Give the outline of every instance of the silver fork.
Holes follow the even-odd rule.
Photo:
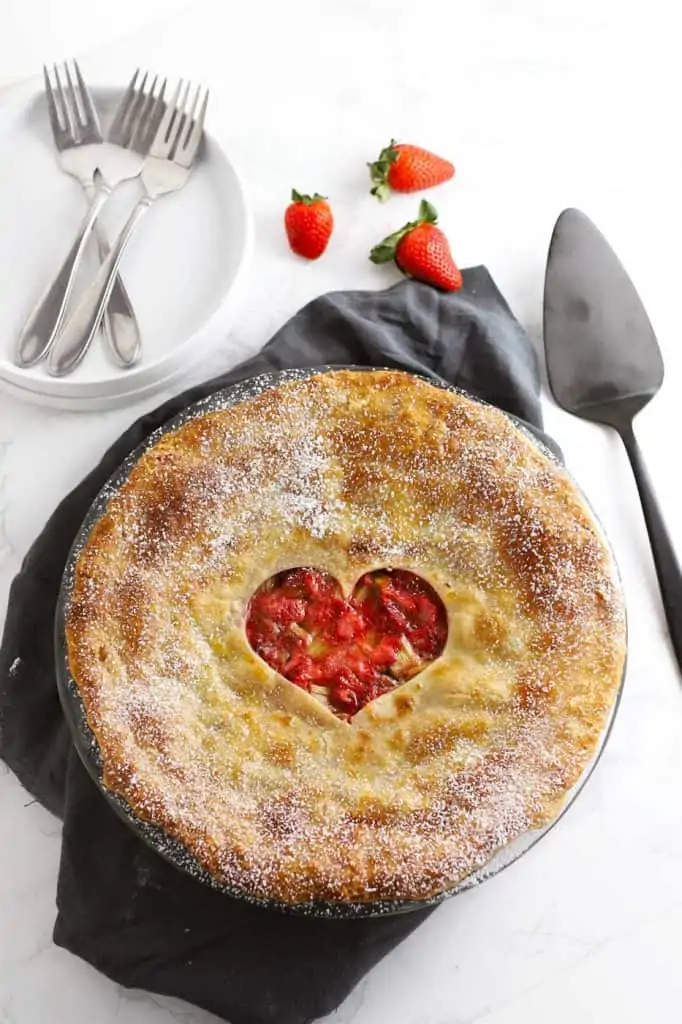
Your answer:
[[[49,353],[65,319],[68,304],[87,243],[101,210],[114,188],[123,181],[138,176],[145,156],[103,142],[96,111],[77,64],[73,62],[73,73],[67,63],[61,70],[54,64],[51,75],[44,67],[45,87],[50,120],[61,168],[80,182],[89,197],[90,204],[74,242],[55,278],[29,316],[16,346],[16,362],[23,367],[35,365]],[[127,295],[121,288],[116,291],[114,310],[115,325],[110,319],[111,343],[124,352],[132,347],[139,347],[138,332]]]
[[[188,180],[202,137],[209,92],[181,80],[167,106],[153,138],[140,177],[145,193],[131,213],[112,251],[102,265],[96,277],[84,292],[80,302],[56,342],[49,356],[48,371],[55,376],[63,376],[76,368],[88,350],[103,316],[124,251],[142,217],[157,198],[180,189]]]
[[[155,74],[148,87],[149,72],[138,69],[133,76],[111,123],[107,137],[108,142],[134,152],[139,159],[146,157],[160,119],[164,112],[163,100],[166,86],[166,79],[159,84],[159,76]],[[114,343],[112,351],[117,361],[124,367],[131,367],[138,359],[141,352],[141,336],[136,320],[134,332],[129,330],[125,318],[125,313],[116,300],[117,283],[123,283],[117,273],[102,321],[105,325],[108,314],[114,328],[111,334]],[[104,263],[110,252],[110,245],[106,239],[98,238],[100,262]],[[99,226],[96,222],[95,229],[96,233]]]

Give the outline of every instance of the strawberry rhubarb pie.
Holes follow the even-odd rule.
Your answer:
[[[625,656],[624,612],[614,565],[600,530],[571,479],[500,411],[397,371],[331,371],[286,383],[233,406],[197,416],[149,447],[109,502],[78,556],[66,624],[69,666],[100,748],[104,786],[126,801],[134,814],[180,841],[213,878],[234,891],[283,903],[424,900],[448,889],[484,864],[509,841],[552,820],[596,751],[619,688]]]

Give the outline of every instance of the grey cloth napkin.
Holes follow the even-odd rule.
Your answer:
[[[61,576],[72,541],[93,499],[124,458],[154,430],[191,403],[227,385],[273,369],[339,364],[395,367],[457,385],[521,418],[549,446],[556,448],[541,432],[538,367],[533,347],[484,267],[466,269],[462,291],[448,294],[408,280],[384,291],[333,292],[314,300],[293,317],[256,356],[227,373],[175,397],[133,424],[109,449],[95,469],[62,501],[29,551],[12,586],[0,657],[0,754],[30,793],[64,822],[54,941],[76,954],[119,983],[179,997],[214,1012],[232,1024],[303,1024],[333,1011],[367,971],[421,923],[429,909],[393,918],[330,921],[280,915],[225,897],[173,868],[126,827],[98,792],[75,753],[59,704],[54,675],[53,622]]]

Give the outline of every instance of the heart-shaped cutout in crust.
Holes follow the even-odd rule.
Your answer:
[[[364,574],[357,582],[350,597],[346,599],[336,578],[315,568],[301,567],[283,571],[265,581],[250,598],[245,629],[251,647],[265,662],[292,683],[308,691],[329,706],[339,717],[348,720],[366,704],[418,674],[442,653],[447,637],[447,615],[442,601],[429,582],[409,570],[383,569]]]

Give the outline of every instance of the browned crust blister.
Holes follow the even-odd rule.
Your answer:
[[[77,563],[66,629],[70,667],[101,749],[105,785],[128,802],[136,815],[178,839],[216,879],[256,896],[292,903],[314,900],[424,899],[458,883],[516,836],[552,820],[594,753],[620,684],[625,654],[625,623],[621,596],[608,548],[574,484],[500,412],[398,372],[335,371],[287,384],[227,409],[198,417],[163,438],[142,456],[89,535]],[[273,572],[308,564],[334,574],[348,594],[362,573],[382,567],[411,569],[428,579],[442,597],[448,616],[448,639],[443,654],[418,676],[363,708],[349,724],[268,667],[249,647],[243,627],[249,596]]]

